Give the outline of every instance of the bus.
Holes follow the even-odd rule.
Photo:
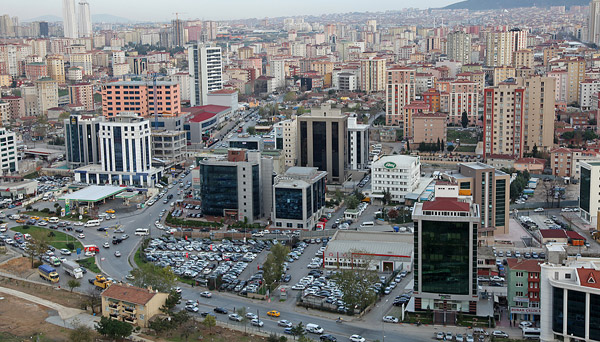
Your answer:
[[[540,328],[523,328],[522,334],[524,339],[532,339],[539,340],[540,338]]]
[[[142,228],[138,228],[137,230],[136,228],[135,235],[138,236],[145,236],[149,235],[149,229]]]

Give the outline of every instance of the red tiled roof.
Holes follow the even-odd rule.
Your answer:
[[[539,231],[542,237],[545,238],[564,238],[568,237],[564,230],[560,229],[544,229],[546,230],[541,230]]]
[[[544,165],[545,164],[545,160],[544,159],[536,158],[520,158],[515,161],[517,163],[538,164]]]
[[[193,117],[189,119],[189,122],[195,122],[193,123],[203,122],[212,118],[216,116],[217,115],[216,113],[206,112],[200,112],[195,114],[194,113]]]
[[[433,201],[423,203],[423,210],[451,211],[464,211],[469,212],[469,204],[464,202],[458,202],[456,198],[437,198]]]
[[[567,236],[571,239],[578,240],[586,240],[585,238],[578,233],[574,231],[566,231]]]
[[[596,288],[600,289],[600,271],[584,268],[576,268],[578,275],[579,280],[581,286]]]
[[[150,291],[146,289],[130,286],[126,286],[115,284],[112,285],[102,293],[102,296],[121,301],[125,301],[131,303],[142,305],[146,304],[154,297],[155,293]]]
[[[512,270],[521,270],[529,272],[540,272],[540,265],[538,260],[528,259],[524,259],[508,258],[507,260],[508,268]]]
[[[234,89],[220,89],[222,90],[218,90],[210,92],[209,94],[230,94],[235,93],[238,91]]]

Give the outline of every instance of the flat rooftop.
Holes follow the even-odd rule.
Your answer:
[[[110,186],[109,185],[103,186],[93,185],[83,189],[66,195],[59,198],[59,200],[66,200],[86,202],[97,202],[118,194],[126,190],[126,187]]]

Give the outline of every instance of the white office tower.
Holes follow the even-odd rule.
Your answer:
[[[79,32],[79,37],[91,37],[92,33],[92,24],[89,3],[86,1],[80,1],[78,10],[79,18],[78,22]]]
[[[188,55],[189,65],[191,104],[193,106],[201,106],[207,104],[207,96],[209,92],[223,89],[222,68],[223,70],[221,48],[216,46],[211,46],[207,44],[194,44],[188,48]]]
[[[64,37],[76,39],[78,36],[77,18],[76,14],[75,0],[63,0],[63,17]]]
[[[593,43],[600,46],[600,0],[592,0],[589,7],[590,11],[588,25],[588,42]]]

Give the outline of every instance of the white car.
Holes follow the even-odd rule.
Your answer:
[[[79,221],[75,222],[74,221],[74,226],[83,226],[84,224],[83,222]]]
[[[384,316],[383,318],[383,322],[392,323],[397,323],[399,322],[398,318],[391,316]]]
[[[103,247],[106,248],[110,248],[110,244],[108,242],[104,242]]]
[[[497,337],[504,338],[508,338],[509,336],[508,334],[502,331],[496,330],[495,329],[492,333],[492,336]]]
[[[85,238],[85,235],[82,233],[81,232],[78,236],[78,238],[83,239]]]
[[[349,340],[353,342],[365,342],[366,340],[365,338],[359,335],[356,334],[349,337]]]
[[[533,324],[531,322],[527,321],[523,321],[519,323],[519,328],[523,329],[526,328],[532,327]]]
[[[206,291],[202,292],[200,294],[201,297],[210,298],[212,297],[212,294],[210,292]]]
[[[71,255],[71,251],[67,250],[69,249],[64,248],[60,250],[60,253],[63,255]]]
[[[278,326],[280,326],[288,328],[292,327],[292,323],[290,321],[286,320],[279,320],[278,322]]]
[[[229,318],[229,320],[238,321],[236,322],[241,322],[243,318],[239,315],[235,313],[233,313],[228,316]]]
[[[41,220],[35,224],[39,225],[37,226],[44,226],[48,225],[48,222],[44,221],[45,220]]]
[[[258,319],[252,319],[251,322],[252,325],[255,326],[260,327],[264,326],[264,322]],[[364,340],[362,341],[364,342]]]
[[[489,279],[492,281],[500,282],[504,282],[506,280],[502,277],[497,276],[493,276]]]
[[[258,317],[255,313],[249,312],[247,313],[246,314],[246,318],[251,319],[249,320],[258,319]]]
[[[538,208],[534,209],[534,212],[544,212],[544,209],[540,207],[541,208]]]
[[[561,212],[571,212],[574,210],[571,208],[563,208],[562,207]]]

